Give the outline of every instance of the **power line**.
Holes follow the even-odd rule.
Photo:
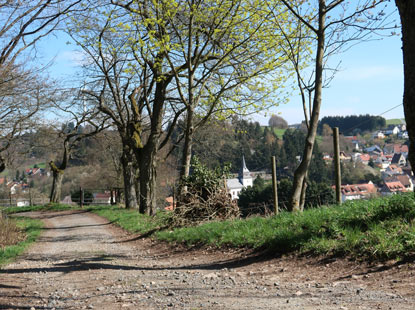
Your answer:
[[[351,131],[370,121],[372,120],[370,119],[368,119],[352,127],[344,129],[343,131],[348,132],[346,131]],[[374,116],[381,116],[403,105],[401,103],[377,115]]]

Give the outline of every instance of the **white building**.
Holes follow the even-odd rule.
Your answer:
[[[246,165],[244,157],[243,156],[242,167],[242,168],[239,173],[238,178],[228,179],[227,180],[227,188],[230,194],[232,199],[238,199],[240,193],[242,189],[247,187],[249,186],[253,186],[253,179],[251,174]]]

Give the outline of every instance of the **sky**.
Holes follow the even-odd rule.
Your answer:
[[[400,37],[395,36],[369,42],[364,42],[337,56],[333,63],[341,61],[340,70],[335,76],[328,88],[323,89],[323,95],[320,117],[342,115],[357,115],[361,114],[380,115],[387,119],[404,117],[402,102],[403,92],[403,63]],[[301,97],[293,93],[288,103],[282,104],[268,112],[277,114],[287,120],[289,124],[299,123],[304,119],[302,109]],[[265,124],[270,116],[255,116],[261,123]],[[390,112],[383,113],[393,108]]]
[[[404,118],[402,102],[403,92],[403,66],[400,36],[390,36],[367,42],[361,43],[338,55],[334,56],[331,60],[334,67],[340,62],[340,70],[335,76],[328,88],[323,89],[323,97],[320,118],[327,116],[368,114],[373,115],[380,115],[386,119],[399,118]],[[81,57],[75,46],[66,44],[69,39],[65,34],[59,33],[54,37],[50,37],[40,45],[39,51],[44,57],[44,63],[54,59],[49,71],[51,77],[59,80],[66,81],[76,78],[77,67],[81,61]],[[271,114],[277,114],[284,118],[290,124],[300,123],[304,119],[301,101],[299,94],[293,93],[290,97],[288,103],[281,104],[266,111],[262,114],[255,114],[252,119],[266,125]],[[394,18],[398,19],[397,11]]]

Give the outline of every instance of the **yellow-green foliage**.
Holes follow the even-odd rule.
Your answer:
[[[214,105],[219,114],[226,117],[233,113],[243,113],[263,110],[266,105],[284,103],[287,99],[287,90],[282,87],[292,74],[288,64],[290,56],[286,37],[295,38],[299,29],[292,26],[291,16],[278,1],[242,0],[181,1],[177,0],[143,1],[131,1],[128,8],[114,5],[89,10],[84,19],[73,20],[72,35],[77,38],[78,43],[92,55],[99,54],[106,58],[125,59],[123,70],[125,77],[133,81],[142,74],[144,68],[150,66],[156,82],[161,83],[173,75],[180,98],[186,104],[194,104],[187,102],[190,92],[194,92],[194,100],[200,104],[201,111],[206,112]],[[193,74],[200,83],[188,90],[188,74]],[[296,45],[297,50],[307,49],[308,40],[303,40]]]

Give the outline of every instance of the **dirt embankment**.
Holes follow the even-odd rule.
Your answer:
[[[314,258],[279,257],[274,258],[255,255],[246,251],[218,251],[206,249],[185,250],[127,234],[96,215],[83,212],[57,212],[53,213],[32,213],[27,215],[45,220],[46,226],[41,238],[20,259],[0,270],[0,309],[314,309],[415,309],[415,267],[413,263],[397,264],[390,262],[370,266],[344,260],[330,260],[324,261]]]

